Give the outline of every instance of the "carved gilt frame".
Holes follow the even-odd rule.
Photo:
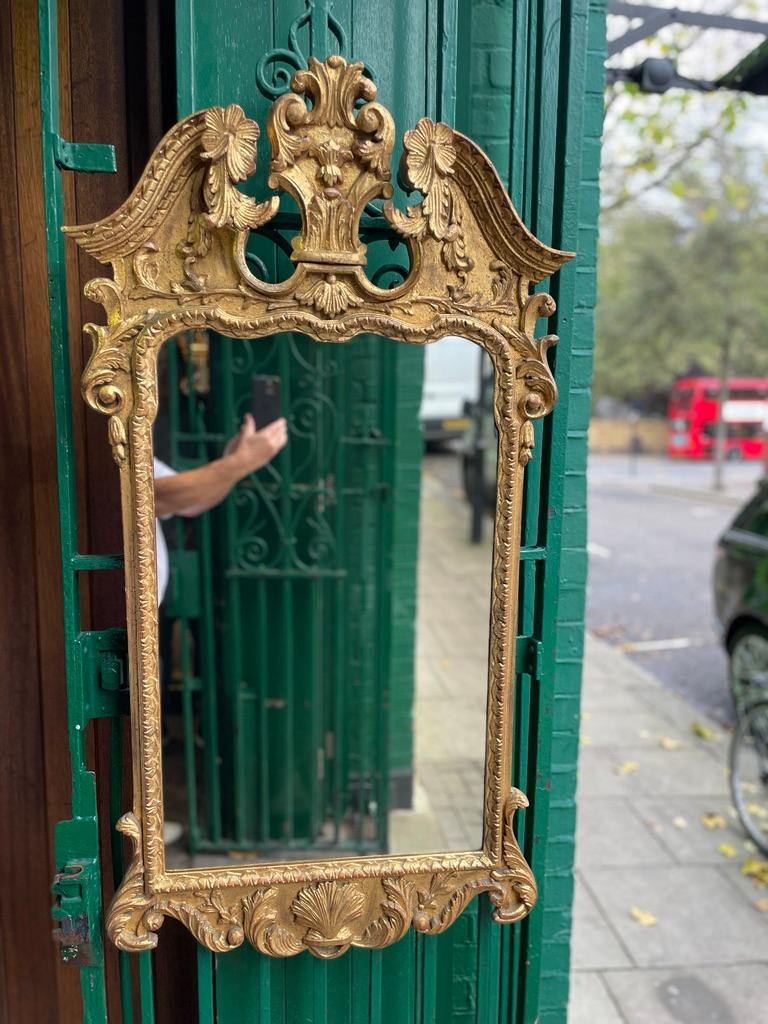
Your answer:
[[[249,231],[265,224],[278,211],[278,195],[259,202],[236,188],[254,171],[259,127],[236,105],[197,112],[175,125],[159,144],[133,193],[115,214],[94,224],[64,229],[85,251],[113,268],[113,279],[97,278],[86,285],[86,294],[106,309],[107,325],[85,325],[94,349],[81,381],[86,402],[109,417],[108,435],[120,473],[126,566],[133,757],[133,808],[117,825],[133,843],[133,859],[108,911],[107,933],[123,951],[152,949],[165,915],[181,920],[204,946],[221,953],[247,940],[263,953],[285,957],[307,949],[320,958],[336,957],[352,946],[380,948],[400,939],[410,927],[436,934],[449,926],[477,893],[488,892],[497,922],[518,922],[536,901],[536,883],[513,834],[513,812],[528,803],[523,793],[509,787],[522,475],[534,448],[532,420],[548,413],[557,395],[545,353],[556,337],[533,337],[537,319],[554,313],[552,298],[529,290],[573,256],[542,245],[523,225],[489,160],[473,142],[444,124],[423,119],[405,135],[402,176],[423,198],[403,212],[389,202],[394,123],[361,66],[334,55],[321,63],[313,57],[271,109],[266,126],[272,151],[269,186],[287,191],[299,205],[302,225],[292,243],[295,268],[288,281],[260,282],[247,267],[245,252]],[[495,416],[499,434],[498,491],[493,557],[483,838],[481,851],[340,859],[187,870],[165,869],[151,430],[157,407],[156,365],[159,347],[170,337],[191,328],[209,328],[231,338],[254,338],[292,331],[337,344],[365,331],[420,345],[450,334],[468,337],[489,353],[495,370]],[[411,268],[405,281],[389,291],[374,286],[365,274],[366,250],[357,233],[365,205],[377,197],[385,198],[384,216],[409,247]]]

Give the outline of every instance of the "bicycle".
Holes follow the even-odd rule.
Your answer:
[[[763,695],[740,709],[739,718],[732,737],[729,756],[731,797],[742,825],[749,836],[763,853],[768,854],[768,695]]]

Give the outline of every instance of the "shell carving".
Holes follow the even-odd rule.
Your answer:
[[[356,934],[355,926],[361,917],[367,901],[360,889],[352,883],[342,884],[326,882],[302,890],[290,906],[296,922],[306,928],[305,942],[318,950],[329,947],[329,954],[338,955],[338,947],[348,948]]]

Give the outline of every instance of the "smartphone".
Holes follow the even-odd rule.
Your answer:
[[[253,375],[251,383],[251,412],[255,422],[256,429],[261,430],[279,418],[281,414],[280,405],[280,380],[279,376],[261,375]]]

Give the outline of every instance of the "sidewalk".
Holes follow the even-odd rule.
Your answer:
[[[695,460],[679,460],[653,455],[632,456],[624,454],[604,454],[590,453],[588,475],[591,484],[601,484],[628,490],[661,495],[728,507],[739,508],[751,497],[764,473],[762,461],[729,462],[724,466],[723,489],[716,492],[712,486],[714,468],[711,461]]]
[[[745,858],[756,856],[740,830],[730,806],[725,769],[728,745],[726,734],[679,699],[662,690],[657,680],[606,644],[588,636],[585,661],[576,854],[576,883],[569,1024],[764,1024],[768,1017],[768,914],[758,911],[754,903],[768,894],[739,872]],[[690,730],[694,720],[712,730],[713,739],[700,739]],[[719,815],[712,831],[701,824],[702,815]]]

